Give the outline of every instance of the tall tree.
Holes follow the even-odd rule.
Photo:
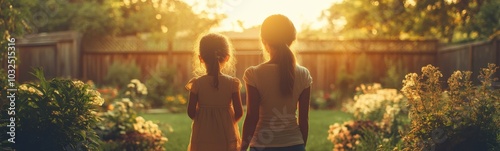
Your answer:
[[[415,5],[409,5],[408,9],[410,10],[411,15],[410,19],[411,19],[412,26],[406,26],[407,31],[414,35],[425,36],[433,36],[439,38],[444,39],[448,42],[452,42],[454,36],[458,36],[463,33],[468,34],[465,38],[469,38],[472,31],[465,28],[471,26],[471,22],[479,11],[481,6],[485,4],[485,0],[426,0],[424,1],[415,1]]]
[[[196,14],[192,7],[183,1],[179,0],[142,0],[140,1],[132,1],[134,2],[125,1],[124,5],[121,9],[125,22],[121,32],[126,35],[151,32],[165,32],[169,36],[175,36],[180,33],[186,33],[187,35],[194,36],[202,32],[206,31],[211,27],[219,23],[219,22],[224,16],[220,14],[210,14],[206,11],[202,11]],[[214,16],[211,18],[208,16]]]
[[[476,16],[472,21],[473,23],[471,27],[466,29],[472,30],[471,31],[479,33],[478,36],[480,39],[484,39],[488,38],[491,39],[495,37],[500,37],[500,1],[496,0],[487,0],[487,4],[482,6]]]
[[[5,59],[7,55],[7,49],[8,45],[6,44],[9,40],[12,37],[16,38],[21,35],[31,30],[27,22],[30,18],[31,14],[29,8],[36,4],[32,1],[28,0],[0,0],[0,59],[0,64],[4,63],[3,59]]]
[[[334,4],[324,12],[323,18],[331,22],[332,26],[335,25],[335,20],[344,19],[348,22],[341,32],[344,35],[355,35],[351,37],[398,38],[410,37],[415,38],[437,38],[447,42],[458,41],[465,39],[474,39],[488,37],[493,33],[497,31],[500,24],[495,16],[499,13],[499,2],[496,0],[350,0]]]
[[[185,32],[191,35],[208,30],[211,27],[219,22],[223,17],[219,14],[215,14],[213,18],[208,18],[205,12],[195,13],[192,7],[183,1],[179,0],[40,0],[29,10],[34,13],[30,22],[36,32],[47,32],[73,30],[79,31],[87,37],[98,37],[119,35],[135,35],[141,33],[165,33],[173,38],[179,33]]]
[[[82,33],[86,36],[94,36],[92,37],[111,35],[117,34],[122,23],[121,20],[121,15],[119,11],[120,2],[116,0],[43,0],[39,0],[30,10],[33,15],[29,23],[33,28],[35,33],[61,31],[74,30]]]
[[[329,8],[322,13],[322,18],[327,20],[331,26],[327,27],[329,31],[337,31],[339,21],[346,19],[345,24],[339,33],[346,38],[398,38],[401,33],[401,24],[408,24],[408,21],[404,22],[407,15],[405,7],[405,3],[400,0],[345,0],[339,3],[335,3]]]

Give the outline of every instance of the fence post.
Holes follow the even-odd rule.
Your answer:
[[[473,60],[474,62],[473,57],[473,51],[472,53],[473,49],[473,45],[469,45],[468,47],[469,55],[469,64],[468,69],[469,71],[473,71],[474,67],[473,69]]]
[[[497,65],[500,65],[500,46],[499,48],[500,39],[496,38],[494,39],[493,40],[493,47],[495,54],[495,59],[494,59]],[[500,75],[498,72],[497,75]]]

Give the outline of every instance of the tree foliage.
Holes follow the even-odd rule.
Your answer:
[[[0,0],[0,39],[1,37],[0,44],[0,60],[2,63],[6,56],[7,50],[7,43],[12,36],[20,35],[30,30],[29,25],[28,27],[27,21],[31,15],[29,8],[35,4],[31,1],[27,0]]]
[[[118,33],[118,30],[121,24],[120,12],[118,11],[119,5],[114,0],[74,0],[70,1],[62,0],[42,0],[36,1],[36,5],[35,5],[29,9],[33,14],[28,22],[33,28],[33,33],[51,32],[73,30],[81,32],[86,36],[94,36],[113,35]]]
[[[217,24],[223,17],[221,14],[212,14],[216,17],[210,18],[207,12],[194,13],[193,7],[182,1],[178,0],[144,0],[140,1],[127,3],[121,8],[124,20],[123,34],[134,34],[142,32],[166,32],[169,36],[174,36],[180,32],[187,32],[187,34],[199,33],[205,31],[210,27]]]
[[[499,30],[500,24],[499,18],[500,14],[500,2],[493,0],[346,0],[339,3],[335,3],[328,9],[324,11],[322,18],[330,22],[330,29],[338,26],[338,20],[345,20],[347,22],[339,34],[347,38],[437,38],[449,42],[471,39],[483,39],[489,37]]]
[[[196,35],[207,30],[218,23],[223,17],[221,14],[208,14],[204,12],[196,13],[192,7],[183,1],[179,0],[68,0],[42,0],[35,3],[37,4],[29,8],[33,15],[31,16],[30,25],[35,28],[35,32],[48,32],[74,30],[83,33],[85,37],[95,37],[129,35],[134,35],[142,33],[165,33],[171,37],[173,37],[180,33],[184,33],[188,35]],[[208,15],[215,16],[209,19]]]

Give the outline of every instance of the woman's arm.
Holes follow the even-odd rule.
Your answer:
[[[198,95],[192,92],[190,92],[188,105],[187,109],[187,113],[190,118],[193,119],[194,119],[197,111]]]
[[[243,115],[242,103],[241,100],[240,91],[239,91],[232,93],[232,103],[235,114],[235,122],[238,122],[241,118]]]
[[[253,136],[255,132],[256,127],[259,120],[259,108],[261,99],[258,90],[254,87],[250,85],[246,84],[247,96],[247,112],[243,127],[242,141],[241,148],[242,151],[246,151],[248,148]]]
[[[304,89],[301,94],[299,98],[299,114],[298,118],[300,130],[302,134],[303,139],[305,144],[307,143],[308,133],[309,124],[308,123],[309,106],[310,100],[310,87],[309,87],[305,89]]]

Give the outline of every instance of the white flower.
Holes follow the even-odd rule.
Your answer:
[[[128,103],[125,105],[128,105],[128,107],[132,107],[133,105],[133,104],[130,100],[129,98],[122,98],[122,102],[124,103]]]
[[[154,124],[152,121],[146,121],[145,124],[149,127]]]
[[[133,123],[134,130],[138,131],[141,127],[140,128],[139,123],[135,123],[134,125]]]
[[[19,90],[28,91],[28,86],[25,84],[23,84],[19,86]]]
[[[143,129],[136,130],[140,133],[145,133],[145,130],[144,129]]]
[[[129,82],[135,84],[140,84],[141,83],[140,80],[136,79],[133,79]]]
[[[28,90],[31,94],[36,94],[40,96],[43,96],[43,93],[39,90],[35,88],[31,87],[29,87]]]
[[[158,129],[158,125],[157,124],[153,124],[152,127],[154,129]]]
[[[137,84],[137,90],[136,88],[137,92],[138,92],[143,95],[146,95],[147,93],[147,88],[144,84],[140,83],[141,84]]]
[[[81,88],[85,85],[82,81],[78,80],[77,81],[73,81],[73,83],[77,88]]]
[[[165,137],[162,137],[161,140],[163,142],[167,142],[169,140]]]
[[[136,122],[140,123],[144,123],[145,121],[145,119],[143,117],[139,116],[137,117],[136,118]]]
[[[124,111],[126,108],[125,104],[122,102],[116,102],[116,110],[120,111]]]
[[[134,88],[135,86],[135,84],[131,83],[126,86],[129,88]]]
[[[104,99],[99,96],[94,97],[91,99],[93,99],[92,103],[93,105],[102,106],[102,104],[106,101]]]
[[[34,88],[33,87],[29,87],[28,90],[29,92],[33,94],[34,93],[36,92]]]

